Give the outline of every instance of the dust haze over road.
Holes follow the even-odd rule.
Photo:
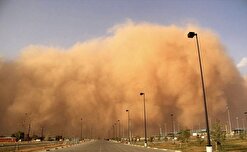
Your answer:
[[[108,142],[101,140],[97,140],[99,141],[94,141],[87,143],[85,143],[77,145],[67,148],[56,150],[58,152],[72,152],[70,151],[77,152],[113,152],[111,151],[118,152],[124,152],[128,151],[135,152],[163,152],[164,150],[148,148],[145,148],[140,146],[126,145],[112,142]],[[171,152],[175,152],[175,150],[167,150],[167,149],[164,151]]]
[[[198,32],[202,54],[208,101],[209,115],[211,121],[219,119],[226,123],[226,104],[230,106],[232,117],[241,116],[246,109],[246,82],[232,61],[228,56],[223,45],[212,31],[191,25],[183,27],[174,25],[166,26],[148,23],[134,23],[130,21],[111,28],[106,36],[78,43],[68,49],[57,48],[35,45],[31,45],[23,49],[22,54],[14,61],[0,59],[0,134],[6,135],[18,130],[25,130],[27,125],[23,122],[31,121],[33,132],[39,133],[41,126],[45,127],[46,134],[80,135],[80,119],[83,118],[83,131],[88,133],[88,129],[92,128],[95,136],[105,136],[113,123],[120,119],[126,128],[126,109],[130,109],[134,135],[142,135],[143,115],[142,99],[139,95],[140,91],[146,93],[148,118],[148,133],[158,133],[160,125],[166,123],[169,131],[170,113],[174,113],[176,120],[181,128],[190,128],[204,124],[204,115],[198,62],[195,41],[187,38],[187,32],[192,31]],[[30,115],[28,121],[25,112]]]

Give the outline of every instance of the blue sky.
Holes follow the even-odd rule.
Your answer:
[[[170,24],[184,25],[190,22],[195,23],[205,28],[210,28],[218,34],[226,48],[230,56],[238,66],[243,75],[247,75],[247,1],[245,0],[0,0],[0,54],[3,58],[12,59],[16,58],[19,54],[21,49],[31,44],[38,44],[66,48],[71,46],[77,42],[81,42],[90,39],[106,35],[108,29],[117,24],[122,23],[129,19],[135,22],[142,21],[161,24],[162,25],[172,25]]]

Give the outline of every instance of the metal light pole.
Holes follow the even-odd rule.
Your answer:
[[[165,122],[164,127],[164,136],[168,135],[167,134],[167,124]]]
[[[113,124],[112,126],[113,130],[113,134],[112,138],[114,141],[115,135],[115,129]]]
[[[230,116],[230,110],[228,104],[227,106],[227,110],[228,116],[229,130],[230,135],[232,131],[231,119]]]
[[[247,121],[247,112],[244,112],[244,113],[246,117],[246,123]],[[246,128],[245,129],[246,131]]]
[[[237,117],[236,116],[237,128],[238,130],[239,128],[239,120],[238,122],[239,118]]]
[[[207,105],[206,100],[206,93],[204,84],[204,80],[202,67],[201,58],[199,45],[197,33],[193,32],[189,32],[187,36],[189,37],[187,38],[193,38],[195,35],[197,44],[198,57],[200,69],[200,73],[201,77],[202,88],[204,103],[205,119],[206,123],[207,135],[207,142],[206,151],[208,152],[212,152],[212,147],[210,139],[210,133],[208,119]]]
[[[174,127],[173,114],[171,114],[172,127],[173,139],[175,143],[174,137],[175,139],[175,131]]]
[[[41,129],[41,141],[45,140],[44,139],[44,126],[42,126]]]
[[[117,127],[118,129],[117,124],[117,120],[114,124],[115,128],[115,138],[117,142],[118,140],[118,132],[117,129],[118,131]]]
[[[120,128],[120,120],[118,120],[118,131],[119,137],[119,141],[121,141]]]
[[[147,147],[147,132],[146,119],[146,112],[145,99],[145,93],[140,93],[141,96],[143,96],[144,106],[144,126],[145,132],[144,130],[145,136],[145,141],[144,146]]]
[[[115,139],[117,142],[118,137],[117,132],[117,123],[114,123],[114,127],[115,131],[114,129],[115,135]]]
[[[245,127],[244,118],[242,118],[242,127],[244,131],[245,129]]]
[[[130,140],[131,142],[130,137],[130,121],[129,110],[126,110],[126,111],[128,114],[128,137],[129,141],[128,144],[130,144]]]
[[[80,131],[81,138],[80,138],[82,142],[82,117],[81,119],[81,129],[80,127],[81,131],[80,129],[81,133]]]

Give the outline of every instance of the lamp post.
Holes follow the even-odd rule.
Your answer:
[[[114,123],[114,127],[115,137],[116,142],[118,138],[117,131],[117,123]]]
[[[244,112],[244,113],[246,117],[246,123],[247,121],[247,112]],[[246,128],[245,129],[246,131]]]
[[[81,126],[80,131],[80,136],[81,138],[80,138],[82,142],[82,118],[81,119],[81,124],[80,128]]]
[[[174,127],[173,114],[171,114],[172,127],[173,138],[174,144],[175,142],[175,138],[174,140],[175,136],[175,131]]]
[[[119,137],[119,141],[121,141],[120,128],[120,120],[118,120],[118,131]]]
[[[42,126],[41,129],[41,141],[45,140],[44,139],[44,126]]]
[[[242,118],[242,127],[244,131],[245,129],[245,127],[244,118]]]
[[[227,112],[228,116],[229,130],[230,135],[232,131],[231,121],[230,114],[230,110],[228,104],[227,107]]]
[[[114,141],[115,135],[115,129],[113,124],[112,126],[113,130],[113,134],[112,138]]]
[[[128,144],[130,144],[130,140],[131,142],[130,137],[130,121],[129,110],[126,110],[126,111],[128,114],[128,140],[129,140]]]
[[[239,118],[237,117],[236,116],[237,128],[238,130],[239,128],[239,120],[238,122]]]
[[[145,99],[145,93],[142,93],[141,91],[140,95],[143,96],[144,108],[144,126],[145,132],[144,130],[145,136],[145,141],[144,146],[147,147],[147,132],[146,119],[146,112]]]
[[[117,126],[117,120],[114,124],[115,128],[115,140],[118,141],[118,132],[117,129],[118,131]]]
[[[167,134],[167,124],[165,122],[164,127],[164,136],[168,135]]]
[[[202,88],[204,103],[205,119],[206,123],[207,135],[207,142],[206,151],[208,152],[212,152],[212,147],[210,139],[210,133],[209,129],[208,116],[207,108],[206,97],[206,93],[204,84],[204,80],[202,67],[201,58],[199,45],[197,33],[193,32],[189,32],[187,36],[189,37],[187,38],[193,38],[194,36],[196,37],[197,49],[198,53],[198,57],[200,69],[201,80]]]

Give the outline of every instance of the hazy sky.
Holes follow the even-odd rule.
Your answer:
[[[165,0],[68,0],[0,0],[0,54],[3,58],[12,59],[16,58],[20,54],[21,49],[31,44],[53,46],[61,48],[67,48],[78,42],[82,42],[86,40],[95,38],[107,35],[110,28],[117,24],[125,23],[127,19],[137,22],[149,22],[164,25],[176,24],[182,26],[191,23],[210,29],[217,33],[230,55],[238,66],[242,74],[247,75],[247,29],[247,0],[202,0],[175,0],[171,1]]]

